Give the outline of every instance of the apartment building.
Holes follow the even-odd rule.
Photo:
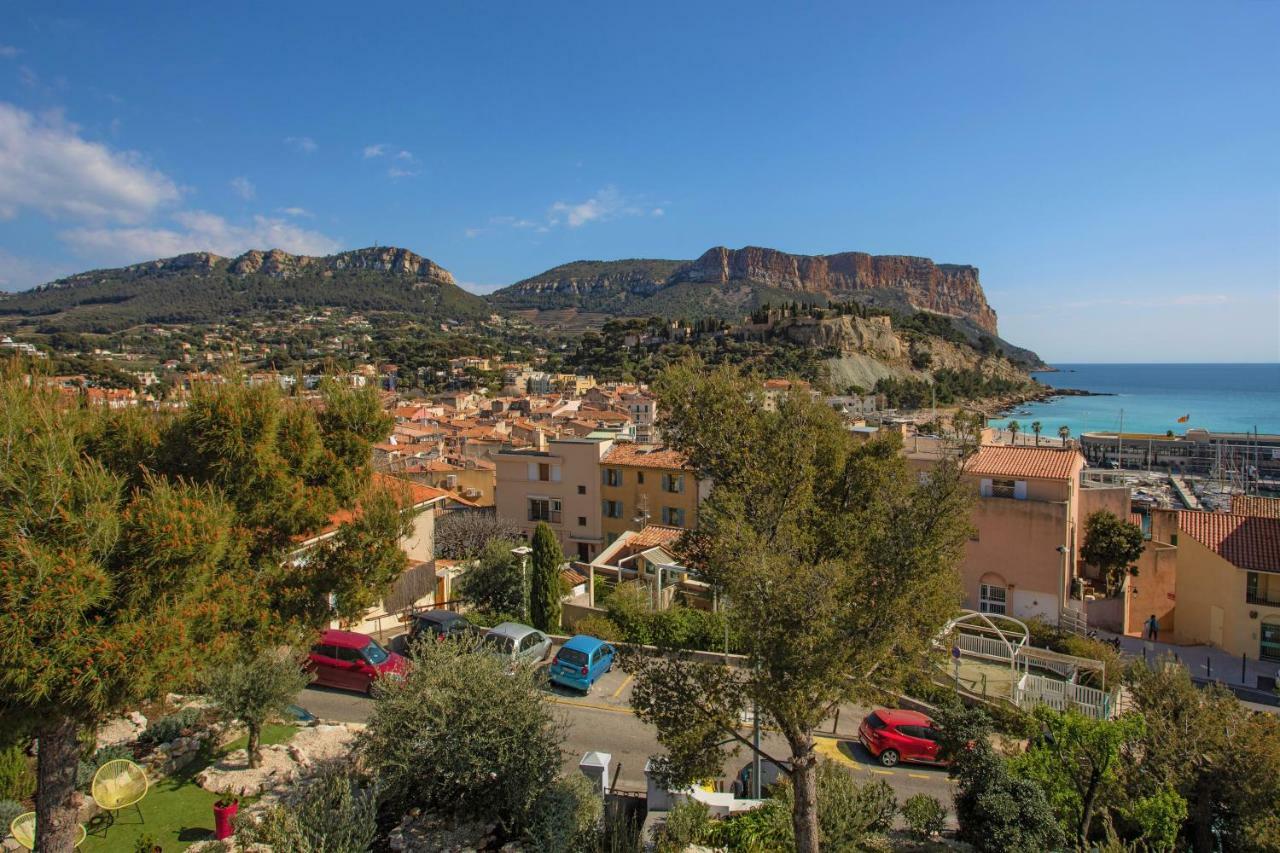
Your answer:
[[[976,494],[971,517],[974,531],[966,545],[962,574],[966,606],[983,612],[1005,613],[1018,618],[1036,617],[1057,625],[1063,610],[1081,610],[1079,591],[1088,581],[1077,561],[1087,516],[1103,508],[1126,520],[1130,513],[1128,488],[1082,482],[1083,456],[1073,448],[984,445],[966,461],[963,476]]]
[[[507,448],[494,454],[493,460],[496,466],[496,511],[499,516],[517,522],[525,536],[531,537],[538,522],[546,522],[556,534],[567,557],[588,562],[601,551],[605,543],[601,522],[602,493],[601,461],[614,445],[610,438],[589,437],[556,439],[547,442],[545,449],[523,448]]]
[[[657,446],[621,443],[614,445],[602,458],[600,465],[602,529],[606,544],[610,544],[626,531],[643,529],[649,524],[688,529],[696,527],[698,503],[708,490],[710,484],[700,484],[683,456],[675,451]]]

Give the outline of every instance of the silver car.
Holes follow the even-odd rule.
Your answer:
[[[501,656],[516,661],[536,663],[545,659],[551,651],[552,641],[547,635],[529,626],[512,622],[504,622],[492,628],[484,635],[483,642],[485,646]]]

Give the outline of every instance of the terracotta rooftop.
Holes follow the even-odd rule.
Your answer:
[[[965,472],[973,475],[1008,478],[1069,480],[1084,460],[1078,450],[1047,447],[1024,447],[1000,445],[984,445],[965,463]]]
[[[609,464],[657,468],[684,469],[688,467],[686,458],[677,451],[658,446],[623,443],[614,445],[606,454],[602,462]]]
[[[658,546],[673,546],[686,532],[680,528],[649,524],[625,542],[628,547],[638,551]]]
[[[1254,571],[1280,573],[1280,518],[1200,511],[1178,511],[1178,528],[1238,568]]]
[[[450,492],[380,472],[373,472],[372,479],[375,485],[395,491],[410,499],[415,506],[431,501],[443,498],[457,499]]]
[[[1272,498],[1257,496],[1234,495],[1232,498],[1231,509],[1232,514],[1264,517],[1269,518],[1280,518],[1280,498]]]

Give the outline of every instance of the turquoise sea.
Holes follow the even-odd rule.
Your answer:
[[[1045,436],[1056,436],[1059,426],[1068,425],[1073,436],[1090,431],[1115,431],[1120,428],[1122,409],[1124,432],[1178,433],[1197,427],[1213,430],[1280,434],[1280,364],[1060,364],[1055,371],[1035,373],[1037,380],[1057,388],[1072,388],[1110,394],[1115,396],[1064,397],[1018,407],[1027,413],[992,420],[990,425],[1003,427],[1011,419],[1016,419],[1028,435],[1032,421],[1041,420]],[[1178,418],[1189,415],[1187,423],[1178,423]]]

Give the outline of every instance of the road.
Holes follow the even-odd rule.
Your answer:
[[[643,769],[648,757],[662,752],[652,728],[635,717],[630,708],[631,677],[619,669],[602,676],[588,696],[549,685],[547,690],[566,722],[565,770],[572,771],[587,751],[609,752],[613,759],[614,787],[641,792],[647,789]],[[856,740],[856,728],[868,709],[847,705],[841,708],[835,731],[819,732],[818,752],[826,758],[835,761],[862,780],[885,779],[893,788],[900,803],[915,793],[927,793],[950,807],[952,784],[944,770],[932,767],[905,765],[890,769],[879,766]],[[324,688],[309,687],[300,694],[296,702],[321,719],[348,722],[366,722],[376,701],[359,694]],[[779,735],[767,731],[762,734],[762,751],[784,759],[788,753],[785,741]],[[745,748],[726,761],[723,782],[727,786],[751,757]],[[749,727],[742,731],[749,736]]]

